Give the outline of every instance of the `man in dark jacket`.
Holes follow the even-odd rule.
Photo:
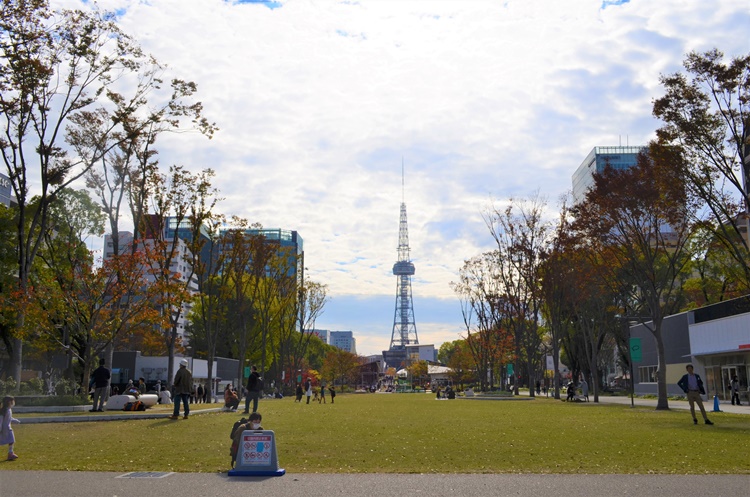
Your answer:
[[[690,409],[694,424],[698,423],[695,413],[694,405],[697,403],[704,419],[705,424],[710,425],[714,425],[707,417],[703,404],[701,396],[706,394],[703,383],[699,375],[693,373],[694,368],[692,364],[688,364],[686,367],[687,373],[678,381],[678,385],[687,395],[687,400],[689,401]]]
[[[193,380],[191,371],[187,367],[188,363],[188,359],[181,359],[179,369],[175,375],[173,385],[175,393],[173,414],[169,419],[179,419],[180,401],[182,401],[184,408],[184,419],[188,419],[189,415],[189,398],[192,390]]]
[[[110,382],[111,374],[109,369],[105,367],[105,359],[99,359],[99,366],[92,374],[92,381],[94,389],[93,400],[93,406],[90,412],[103,412],[103,408],[104,402],[107,397]]]
[[[245,407],[244,413],[249,413],[249,405],[251,398],[253,402],[253,413],[257,412],[259,398],[260,398],[262,386],[262,380],[258,372],[256,366],[252,366],[250,376],[249,376],[246,390]]]

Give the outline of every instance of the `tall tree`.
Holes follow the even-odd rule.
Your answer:
[[[665,350],[662,328],[664,318],[680,309],[683,304],[681,286],[685,268],[691,258],[688,243],[694,227],[691,221],[696,204],[690,197],[685,178],[681,173],[684,168],[683,158],[677,149],[664,147],[651,143],[647,152],[639,155],[636,166],[621,171],[608,166],[601,174],[594,174],[595,186],[587,195],[585,201],[575,207],[575,230],[587,246],[603,260],[604,276],[613,292],[624,292],[624,301],[631,304],[624,312],[648,316],[646,326],[655,337],[659,364],[658,393],[657,409],[668,409]]]
[[[87,174],[96,163],[103,162],[114,151],[135,149],[132,144],[152,141],[155,134],[167,127],[175,127],[183,117],[191,117],[195,126],[210,134],[214,127],[200,117],[200,104],[182,102],[194,92],[194,84],[173,80],[173,93],[167,104],[145,112],[147,96],[160,88],[159,74],[162,68],[151,58],[146,56],[135,42],[117,27],[114,15],[97,11],[52,11],[47,0],[3,0],[0,20],[0,106],[3,123],[3,130],[0,147],[18,204],[17,240],[19,292],[26,294],[34,261],[49,223],[49,206],[61,190]],[[12,345],[14,375],[20,373],[22,355],[22,340],[15,336]],[[25,307],[20,306],[15,321],[19,330],[24,327]],[[114,90],[114,86],[130,88],[131,96],[125,96]],[[30,195],[38,197],[38,208],[31,209]],[[39,192],[31,191],[34,184],[39,184]]]
[[[147,238],[142,245],[149,255],[149,271],[158,296],[156,303],[162,314],[164,323],[163,336],[169,360],[167,373],[170,384],[173,379],[175,353],[181,345],[179,325],[188,313],[190,304],[197,290],[196,269],[200,267],[200,259],[207,240],[203,233],[204,224],[211,216],[218,198],[210,182],[215,173],[210,169],[194,174],[179,166],[171,166],[169,176],[154,174],[152,202],[154,214],[150,216],[144,230]]]
[[[473,258],[465,262],[459,273],[459,281],[450,284],[454,291],[459,297],[466,333],[466,344],[474,359],[476,372],[479,378],[481,391],[486,391],[494,385],[494,373],[499,363],[510,363],[513,359],[512,336],[505,328],[509,321],[506,312],[505,297],[502,293],[504,289],[497,270],[496,262],[498,257],[496,253],[490,252]]]
[[[677,73],[660,77],[667,94],[654,101],[653,114],[665,123],[657,132],[660,143],[679,148],[684,157],[683,175],[687,176],[686,186],[705,203],[713,218],[706,224],[742,269],[738,276],[745,292],[750,290],[750,159],[750,54],[736,57],[725,61],[724,54],[716,49],[704,53],[692,52],[685,57],[684,66],[687,74]]]
[[[535,372],[540,361],[542,338],[540,324],[543,295],[541,281],[542,265],[551,237],[551,223],[544,218],[545,201],[537,195],[525,200],[512,199],[503,210],[493,207],[483,214],[485,222],[497,246],[496,259],[498,273],[503,289],[503,303],[508,319],[508,328],[514,332],[516,361],[514,371],[518,372],[520,359],[525,357],[530,386],[535,383]],[[518,395],[518,382],[515,382],[514,392]],[[535,392],[531,389],[532,397]]]

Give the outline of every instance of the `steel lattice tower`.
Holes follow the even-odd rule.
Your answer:
[[[393,273],[397,278],[396,300],[390,350],[403,350],[408,345],[418,344],[418,339],[414,314],[412,295],[411,278],[415,273],[415,268],[410,259],[406,205],[402,198],[400,209],[398,259],[393,268]],[[402,193],[403,191],[403,163],[402,165]]]

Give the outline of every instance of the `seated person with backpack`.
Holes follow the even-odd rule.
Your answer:
[[[260,413],[256,412],[250,414],[248,419],[243,418],[234,424],[230,435],[232,442],[230,450],[231,463],[231,467],[234,468],[238,451],[241,441],[242,433],[247,430],[263,430],[261,423],[262,417]]]

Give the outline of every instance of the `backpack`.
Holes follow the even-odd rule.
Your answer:
[[[146,407],[144,403],[140,401],[135,401],[133,402],[127,402],[123,408],[123,411],[145,411]]]
[[[240,420],[235,422],[232,427],[230,435],[230,439],[234,439],[234,437],[239,426],[243,424],[247,423],[248,420],[245,418],[241,418]]]

